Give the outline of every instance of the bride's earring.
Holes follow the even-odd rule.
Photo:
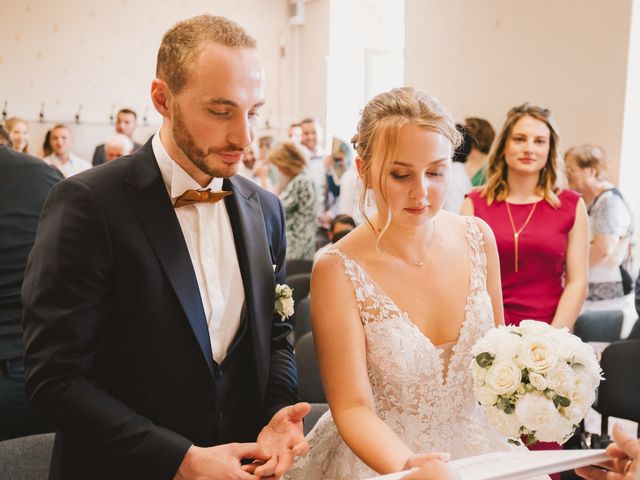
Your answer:
[[[366,205],[369,209],[372,206],[371,193],[372,192],[368,191],[366,193]]]

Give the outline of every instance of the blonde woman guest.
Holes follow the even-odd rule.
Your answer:
[[[549,110],[526,104],[511,109],[489,155],[486,185],[482,189],[469,193],[461,213],[480,217],[489,224],[495,235],[499,252],[505,320],[506,325],[518,325],[522,319],[537,319],[559,328],[566,327],[571,328],[578,316],[587,293],[588,245],[588,225],[586,208],[578,193],[565,189],[562,160],[559,154],[559,141],[558,130]],[[539,443],[539,448],[560,448],[557,444]]]
[[[452,155],[461,138],[453,121],[436,99],[407,86],[377,95],[365,106],[354,140],[359,171],[365,185],[373,191],[378,213],[352,231],[317,261],[312,274],[311,311],[314,336],[324,388],[330,408],[307,437],[311,452],[296,463],[287,478],[307,480],[364,478],[424,465],[434,460],[427,452],[449,452],[454,459],[490,452],[510,449],[509,442],[490,427],[472,393],[472,379],[468,366],[472,358],[471,349],[477,339],[503,321],[498,258],[494,237],[485,222],[440,210],[446,197]]]
[[[12,144],[12,148],[16,151],[23,153],[28,153],[29,131],[28,123],[23,119],[15,117],[11,117],[5,121],[5,128],[9,134]]]
[[[624,311],[633,310],[631,295],[624,291],[620,266],[628,256],[633,232],[632,213],[618,190],[610,183],[605,180],[607,164],[606,154],[602,148],[594,145],[582,145],[568,150],[565,156],[566,171],[571,187],[581,193],[587,205],[590,227],[589,272],[589,292],[584,309],[619,309]]]
[[[280,143],[268,153],[267,160],[278,169],[280,176],[280,186],[281,190],[278,194],[285,210],[287,247],[286,260],[312,260],[315,252],[315,225],[314,221],[318,212],[318,197],[315,184],[305,170],[306,163],[303,154],[293,142]]]

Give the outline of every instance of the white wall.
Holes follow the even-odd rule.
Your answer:
[[[604,146],[612,160],[609,178],[617,182],[620,160],[627,74],[627,62],[632,0],[538,0],[530,2],[507,0],[406,0],[406,39],[405,82],[437,95],[458,121],[470,115],[488,118],[496,129],[500,129],[509,108],[528,100],[551,109],[560,126],[562,144],[565,148],[582,143],[595,143]]]
[[[327,93],[327,129],[330,136],[334,135],[348,142],[356,132],[356,127],[362,109],[369,99],[379,93],[402,85],[404,77],[404,0],[332,0],[331,5],[330,53],[328,58]]]
[[[635,210],[636,237],[640,239],[640,190],[639,186],[640,180],[640,1],[636,0],[633,5],[632,12],[632,34],[630,42],[627,83],[627,91],[625,105],[625,121],[622,142],[620,187],[629,203]],[[640,240],[638,243],[640,249]]]
[[[54,122],[72,123],[80,105],[80,124],[73,126],[76,138],[76,153],[90,158],[95,144],[103,141],[114,129],[109,124],[109,116],[120,107],[127,106],[137,110],[141,124],[146,115],[148,126],[139,129],[135,139],[142,141],[157,128],[161,120],[149,100],[149,86],[155,74],[155,57],[163,33],[179,20],[206,12],[227,16],[246,27],[257,38],[264,63],[267,82],[267,101],[262,114],[262,129],[285,129],[292,116],[290,43],[291,37],[286,0],[185,0],[179,1],[153,0],[113,0],[109,1],[89,0],[16,0],[2,4],[3,27],[0,31],[0,103],[7,102],[7,115],[27,118],[32,124],[31,153],[37,154],[45,131]],[[42,101],[44,104],[45,124],[37,124]]]
[[[305,4],[305,22],[300,31],[300,49],[301,55],[299,77],[300,81],[299,116],[298,120],[304,117],[313,117],[319,120],[324,128],[326,124],[327,74],[327,57],[329,53],[330,5],[330,0],[307,0]]]

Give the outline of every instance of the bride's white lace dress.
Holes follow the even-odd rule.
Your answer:
[[[465,318],[461,326],[458,339],[449,349],[435,346],[370,278],[360,265],[335,248],[329,252],[342,258],[346,275],[352,283],[366,338],[368,376],[372,387],[377,415],[416,453],[450,452],[453,459],[497,451],[508,450],[513,447],[488,424],[472,393],[472,378],[468,367],[472,359],[471,348],[478,338],[494,326],[492,304],[486,288],[486,259],[483,246],[483,237],[474,219],[470,217],[467,221],[467,236],[471,266],[471,278],[465,310]],[[339,434],[329,411],[321,417],[307,437],[310,447],[309,453],[298,460],[285,477],[290,480],[333,480],[346,479],[353,480],[376,475],[345,444]]]

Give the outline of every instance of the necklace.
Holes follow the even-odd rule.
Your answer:
[[[423,266],[430,249],[432,243],[435,236],[436,225],[437,225],[435,218],[432,220],[433,224],[432,231],[424,254],[420,260],[415,263],[406,261],[406,260],[394,254],[393,254],[379,246],[377,247],[385,253],[397,259],[410,266],[419,267]]]
[[[520,235],[526,227],[531,219],[537,205],[537,202],[533,204],[533,205],[524,223],[519,230],[516,230],[509,203],[505,200],[507,210],[513,233],[514,240],[515,260],[515,270],[516,274],[518,271],[519,255],[518,257],[519,237]]]

